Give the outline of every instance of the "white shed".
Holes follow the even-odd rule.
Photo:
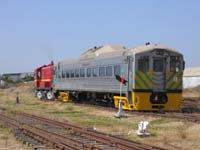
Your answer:
[[[188,88],[200,86],[200,67],[193,67],[189,68],[186,68],[183,75],[183,86],[184,88]]]

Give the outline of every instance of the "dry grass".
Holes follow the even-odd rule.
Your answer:
[[[188,88],[183,90],[183,97],[194,97],[199,98],[200,101],[200,87],[196,87],[194,88]]]
[[[14,136],[13,135],[10,130],[2,128],[0,128],[0,150],[31,150],[31,148],[29,147],[24,146],[21,142],[17,141],[16,140]]]
[[[70,103],[52,102],[48,102],[40,101],[33,97],[32,89],[30,85],[24,85],[17,88],[13,90],[9,90],[5,89],[0,91],[0,101],[1,99],[0,107],[5,107],[9,109],[14,110],[26,112],[51,118],[64,121],[68,121],[74,124],[83,126],[88,127],[94,127],[98,130],[112,135],[118,135],[134,140],[154,145],[159,146],[165,147],[171,149],[189,149],[196,150],[200,149],[200,125],[198,124],[180,120],[168,118],[162,118],[138,115],[134,114],[129,116],[128,118],[118,119],[114,118],[114,112],[110,112],[109,110],[97,109],[90,107],[83,106]],[[150,126],[149,131],[151,136],[144,138],[138,137],[135,133],[138,123],[143,120],[150,121]],[[15,103],[16,94],[17,90],[19,92],[20,104]],[[5,143],[0,142],[0,146],[4,146]]]

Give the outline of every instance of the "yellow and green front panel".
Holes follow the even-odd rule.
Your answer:
[[[182,79],[183,73],[181,72],[171,72],[167,73],[167,78],[166,89],[169,90],[181,90],[182,88]]]
[[[152,79],[153,75],[153,72],[147,72],[137,71],[134,76],[135,77],[134,79],[135,83],[133,89],[136,89],[136,92],[133,92],[132,96],[133,104],[133,109],[136,110],[157,110],[157,107],[163,106],[163,109],[166,110],[179,110],[180,108],[180,104],[182,93],[166,93],[168,100],[166,104],[152,104],[150,101],[150,97],[152,93],[147,90],[153,90],[153,83]],[[182,78],[183,74],[182,72],[176,73],[171,72],[166,74],[166,90],[174,91],[183,89],[182,88]],[[137,92],[137,90],[138,89],[142,92]]]
[[[152,84],[153,86],[152,81],[152,74],[153,76],[152,72],[146,72],[140,71],[136,71],[135,74],[135,78],[134,82],[135,80],[134,84],[135,82],[133,89],[152,89]]]
[[[153,83],[152,79],[153,73],[150,71],[151,72],[136,71],[134,75],[134,82],[133,89],[144,90],[152,90],[153,87]],[[136,110],[151,110],[151,106],[150,99],[151,92],[133,92],[132,96],[133,104],[133,109]]]

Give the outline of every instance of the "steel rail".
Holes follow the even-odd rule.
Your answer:
[[[29,118],[32,118],[39,121],[49,125],[52,126],[59,127],[65,129],[71,130],[76,133],[86,136],[91,139],[107,144],[111,144],[111,145],[119,147],[120,149],[129,150],[135,149],[142,150],[153,150],[151,149],[160,150],[166,150],[166,149],[155,146],[144,144],[137,142],[129,140],[115,136],[109,136],[103,133],[98,132],[89,130],[67,123],[65,123],[49,119],[30,114],[20,112],[16,112],[16,114]]]
[[[28,136],[38,140],[44,143],[44,141],[47,141],[53,143],[50,145],[53,145],[58,148],[64,150],[62,149],[71,150],[89,149],[92,150],[101,150],[105,149],[97,145],[93,145],[89,143],[84,143],[84,141],[79,141],[75,139],[65,136],[61,135],[51,132],[45,130],[34,126],[25,124],[16,120],[0,114],[0,119],[11,125],[16,129],[20,130],[22,133]]]

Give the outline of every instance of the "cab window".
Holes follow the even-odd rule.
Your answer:
[[[141,71],[146,71],[144,72],[149,71],[149,58],[148,57],[146,58],[142,58],[138,60],[138,70]]]
[[[41,73],[42,72],[38,71],[37,76],[39,78],[41,78]]]
[[[153,71],[156,72],[163,72],[164,68],[163,70],[163,60],[161,59],[155,59],[153,63]]]
[[[173,72],[179,72],[180,70],[180,61],[179,57],[175,56],[171,56],[170,59],[170,71]]]

